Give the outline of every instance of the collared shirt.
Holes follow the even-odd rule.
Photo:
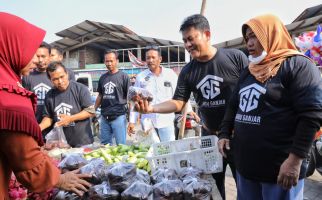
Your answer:
[[[146,69],[137,75],[136,81],[134,86],[146,89],[153,95],[153,99],[151,105],[159,104],[165,101],[171,100],[175,91],[178,77],[175,72],[171,69],[167,68],[161,66],[161,73],[157,76],[150,71],[150,69]],[[149,114],[141,114],[141,121],[145,118],[150,118],[152,121],[155,128],[161,128],[169,126],[173,126],[174,118],[174,113],[164,114],[153,113]],[[135,124],[138,114],[137,112],[130,112],[130,122]]]

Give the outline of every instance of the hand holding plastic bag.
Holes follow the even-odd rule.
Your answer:
[[[67,142],[64,132],[62,127],[58,127],[56,126],[45,136],[46,142],[46,149],[52,149],[56,147],[61,148],[68,148],[70,147]]]

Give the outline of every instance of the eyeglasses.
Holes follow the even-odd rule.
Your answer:
[[[149,45],[144,48],[147,50],[153,50],[151,49],[156,50],[160,50],[160,47],[156,45]]]

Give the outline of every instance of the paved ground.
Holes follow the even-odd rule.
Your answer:
[[[304,196],[304,200],[322,200],[322,175],[320,175],[316,170],[315,173],[310,177],[305,180]],[[227,169],[226,176],[225,187],[226,185],[226,199],[229,200],[236,200],[237,195],[236,194],[236,188],[234,180],[231,174],[230,169]],[[220,194],[219,196],[218,190],[214,189],[213,196],[214,200],[221,199]]]

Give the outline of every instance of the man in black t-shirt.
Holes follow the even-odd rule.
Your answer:
[[[47,74],[54,86],[47,94],[45,100],[45,104],[44,117],[42,121],[39,125],[42,131],[53,124],[57,126],[63,126],[63,130],[69,145],[73,147],[77,147],[93,143],[93,137],[90,122],[90,117],[94,116],[95,112],[89,91],[83,84],[72,81],[69,81],[67,71],[64,65],[59,62],[52,62],[47,69]]]
[[[106,51],[104,58],[104,62],[108,70],[108,72],[104,74],[100,77],[97,90],[99,93],[95,103],[95,110],[101,105],[100,131],[101,141],[102,144],[112,144],[112,138],[115,137],[116,143],[119,144],[126,144],[126,133],[127,121],[126,117],[127,109],[127,97],[128,89],[130,85],[130,80],[127,74],[121,71],[119,71],[117,67],[118,63],[118,53],[115,51]]]
[[[241,51],[232,49],[218,49],[212,46],[210,40],[211,36],[209,24],[206,18],[201,15],[192,15],[185,20],[181,26],[180,30],[182,34],[185,47],[190,54],[193,60],[184,67],[179,75],[177,86],[173,99],[157,105],[147,105],[148,102],[140,101],[136,104],[136,108],[141,112],[146,113],[156,112],[161,113],[177,112],[182,110],[185,104],[189,99],[191,92],[192,92],[198,106],[201,119],[203,123],[202,135],[216,135],[220,124],[223,118],[226,106],[236,84],[241,72],[248,64],[247,58]],[[218,188],[223,199],[225,199],[225,190],[224,183],[227,160],[224,160],[224,170],[220,173],[213,174]],[[234,166],[230,163],[233,174],[235,174]]]
[[[44,104],[45,97],[47,93],[52,87],[52,83],[47,76],[46,71],[47,68],[50,62],[50,55],[51,49],[50,45],[44,42],[39,46],[36,53],[37,59],[37,63],[36,61],[37,68],[32,72],[31,72],[29,76],[24,76],[22,79],[22,85],[27,89],[33,92],[37,95],[37,104],[36,117],[39,124],[41,122],[43,118]]]
[[[42,43],[37,50],[36,55],[37,59],[35,61],[36,66],[37,64],[37,68],[32,72],[31,72],[29,76],[24,76],[22,79],[22,85],[27,89],[33,92],[37,95],[37,103],[36,118],[38,123],[42,122],[43,117],[44,107],[44,101],[47,93],[53,86],[52,82],[51,82],[46,73],[46,70],[50,62],[55,61],[60,61],[58,60],[52,60],[51,58],[53,53],[50,45],[45,42],[42,42]],[[75,78],[74,73],[69,72],[71,75],[69,79],[70,80],[75,80]],[[49,131],[50,127],[48,129],[43,131],[43,135],[44,135]],[[54,57],[59,59],[59,56]]]

